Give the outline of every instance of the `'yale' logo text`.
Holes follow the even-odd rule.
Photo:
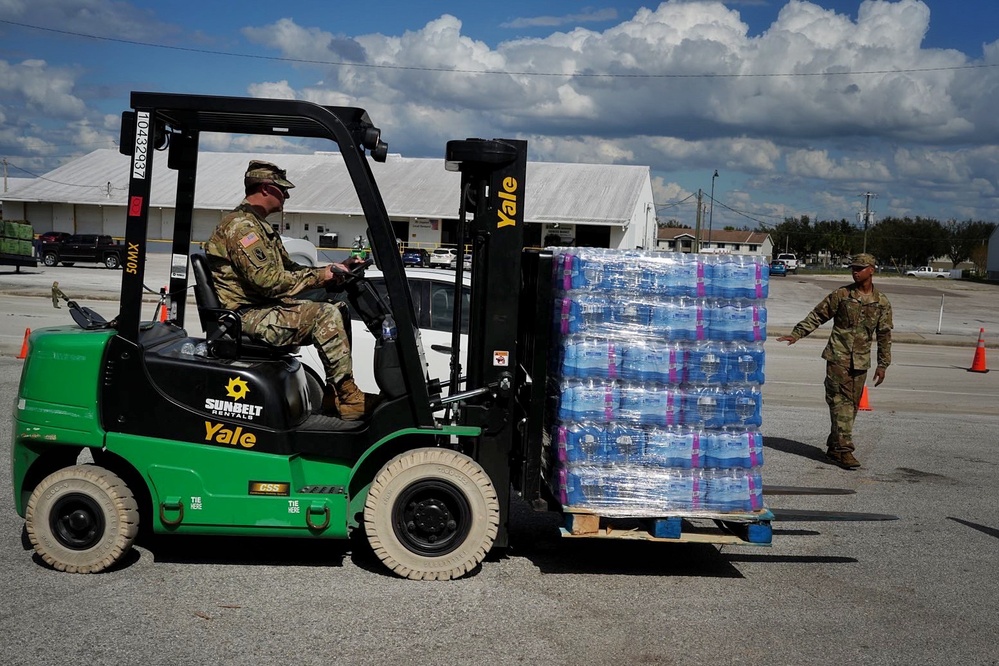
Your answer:
[[[498,217],[497,228],[501,228],[509,226],[516,226],[517,205],[517,190],[519,185],[515,177],[508,176],[502,180],[502,190],[497,194],[500,201],[498,212]]]
[[[225,427],[225,424],[214,424],[205,420],[205,426],[206,430],[205,441],[214,442],[221,444],[230,444],[234,446],[240,446],[244,448],[252,448],[256,442],[256,437],[254,433],[244,431],[242,426],[238,426],[233,429]]]

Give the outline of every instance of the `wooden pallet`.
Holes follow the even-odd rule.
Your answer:
[[[679,543],[707,543],[727,545],[770,545],[772,541],[772,526],[773,515],[767,508],[756,512],[733,514],[699,514],[695,516],[676,516],[653,518],[623,518],[602,516],[590,513],[573,512],[565,514],[565,522],[561,530],[562,536],[569,538],[607,538]]]

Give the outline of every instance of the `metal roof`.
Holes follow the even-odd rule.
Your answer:
[[[625,224],[633,216],[644,186],[651,190],[649,166],[528,162],[525,221],[539,223]],[[312,154],[259,154],[216,152],[200,152],[198,158],[198,172],[195,208],[230,210],[243,198],[242,177],[250,158],[272,161],[287,171],[289,179],[296,185],[284,210],[289,213],[363,214],[339,152],[319,152]],[[444,170],[444,159],[408,158],[390,154],[385,163],[369,162],[390,216],[434,219],[458,217],[460,174]],[[100,149],[70,162],[1,197],[4,201],[37,202],[124,206],[127,194],[129,158],[112,149]],[[166,154],[158,152],[153,157],[154,178],[150,206],[174,208],[177,173],[166,166]]]

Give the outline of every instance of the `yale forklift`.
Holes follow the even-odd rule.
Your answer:
[[[466,369],[458,365],[462,298],[455,299],[451,376],[444,382],[429,378],[410,290],[390,221],[367,160],[385,161],[388,147],[364,110],[298,101],[132,92],[130,109],[122,114],[120,151],[130,157],[120,311],[111,321],[80,307],[72,312],[78,325],[32,331],[14,411],[12,462],[15,505],[38,556],[58,571],[99,572],[120,562],[142,527],[150,533],[347,539],[354,531],[365,536],[379,559],[397,575],[414,579],[455,579],[475,569],[492,548],[505,548],[511,488],[537,509],[547,508],[551,496],[542,480],[542,420],[545,372],[548,326],[550,256],[522,251],[526,160],[525,141],[469,139],[447,143],[444,168],[461,172],[458,247],[474,247]],[[336,144],[366,217],[371,251],[384,276],[387,299],[371,287],[359,266],[347,282],[347,297],[377,340],[373,371],[383,399],[369,419],[351,423],[321,412],[322,382],[295,355],[296,349],[272,347],[241,332],[239,313],[221,308],[203,256],[190,256],[200,136],[204,131],[328,139]],[[141,310],[147,241],[147,220],[154,178],[153,161],[164,158],[177,183],[167,316],[143,322]],[[185,330],[185,293],[193,287],[204,337]],[[382,337],[382,323],[389,314],[396,324],[395,336]],[[462,285],[463,262],[458,260],[456,285]],[[93,463],[78,464],[87,450]]]

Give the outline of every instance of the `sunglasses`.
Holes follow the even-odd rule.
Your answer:
[[[273,183],[269,183],[268,185],[273,188],[280,192],[282,199],[286,201],[290,198],[290,196],[288,188],[277,185]]]

